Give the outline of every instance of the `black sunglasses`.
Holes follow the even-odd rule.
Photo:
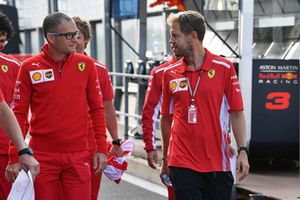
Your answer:
[[[64,37],[68,40],[72,40],[75,36],[77,38],[79,36],[79,32],[77,31],[75,32],[62,33],[54,32],[47,32],[47,34],[51,34],[55,36],[66,36]]]

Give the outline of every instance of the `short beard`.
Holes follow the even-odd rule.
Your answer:
[[[193,49],[194,49],[192,44],[190,43],[192,42],[187,42],[187,46],[183,49],[181,49],[180,54],[181,54],[180,57],[183,57],[187,59],[191,57],[193,54]]]

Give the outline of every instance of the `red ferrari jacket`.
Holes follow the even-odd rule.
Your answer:
[[[8,105],[12,108],[13,108],[13,96],[15,84],[20,66],[20,64],[16,59],[11,56],[1,53],[0,54],[0,88],[2,91],[5,100]],[[9,139],[4,131],[0,128],[0,154],[3,154],[7,155],[8,153]]]
[[[42,48],[42,52],[38,55],[28,59],[21,65],[20,71],[17,79],[14,97],[14,102],[15,106],[14,111],[24,136],[29,107],[32,114],[29,132],[32,137],[30,141],[30,146],[35,150],[51,152],[72,152],[88,150],[87,136],[88,128],[87,105],[89,108],[89,113],[93,123],[93,127],[97,145],[97,152],[107,152],[106,141],[106,132],[104,110],[102,103],[102,98],[99,98],[100,92],[100,88],[96,70],[93,60],[86,56],[76,53],[68,55],[62,64],[58,64],[50,57],[47,44]],[[18,162],[16,148],[11,145],[9,151],[10,159],[10,163]]]
[[[172,56],[171,60],[156,67],[152,70],[150,75],[152,76],[149,82],[144,103],[142,115],[142,125],[143,137],[145,145],[144,149],[145,147],[146,152],[150,152],[156,149],[155,141],[156,129],[156,121],[158,118],[160,113],[162,96],[162,79],[164,70],[169,66],[175,62],[174,58]]]
[[[112,101],[114,97],[112,84],[111,81],[110,77],[107,70],[106,65],[92,58],[96,67],[100,84],[100,89],[102,96],[102,101]],[[96,145],[94,136],[93,131],[89,131],[88,138],[88,142],[90,151],[94,151],[96,149]],[[90,130],[92,128],[92,124],[90,121],[89,126]]]

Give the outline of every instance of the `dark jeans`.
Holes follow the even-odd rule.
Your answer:
[[[185,168],[170,167],[170,179],[172,183],[175,192],[176,200],[230,200],[231,192],[233,184],[233,177],[231,172],[210,172],[204,173]]]

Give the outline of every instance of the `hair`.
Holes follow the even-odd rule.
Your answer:
[[[12,25],[12,23],[7,16],[0,11],[0,35],[4,35],[6,32],[7,39],[10,39],[14,33],[14,29]]]
[[[83,33],[84,37],[84,39],[91,40],[92,38],[92,36],[90,26],[88,22],[81,19],[80,17],[76,16],[72,18],[76,25],[79,31]]]
[[[194,31],[197,32],[198,37],[197,35],[199,41],[203,41],[203,40],[205,33],[206,30],[205,21],[204,17],[198,12],[190,10],[188,10],[188,11],[176,13],[177,14],[172,13],[168,16],[167,21],[167,22],[170,27],[172,23],[179,23],[180,27],[180,30],[186,35],[187,35]]]
[[[55,31],[55,30],[59,24],[60,25],[63,20],[68,21],[72,21],[72,18],[65,14],[60,12],[57,12],[50,14],[46,16],[43,22],[42,28],[43,30],[44,36],[47,40],[47,32]]]

